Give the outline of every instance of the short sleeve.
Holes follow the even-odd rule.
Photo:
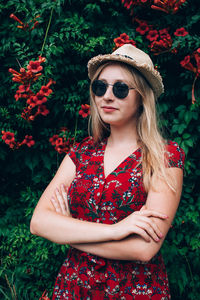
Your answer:
[[[184,170],[184,168],[185,154],[183,150],[176,142],[168,141],[167,145],[166,146],[166,151],[167,165],[170,169],[170,167],[175,167],[180,168]]]
[[[76,143],[73,145],[68,153],[69,156],[72,160],[76,166],[77,168],[78,166],[80,161],[82,161],[84,152],[85,153],[91,145],[93,145],[93,139],[90,137],[85,137],[80,143]]]
[[[79,149],[80,143],[78,143],[76,142],[71,148],[69,152],[68,153],[69,157],[72,159],[73,163],[77,166],[79,159]]]

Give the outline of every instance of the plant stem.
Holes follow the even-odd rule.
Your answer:
[[[77,131],[78,123],[78,116],[76,117],[75,126],[74,139],[74,143],[73,146],[75,144]]]
[[[189,261],[186,255],[184,255],[184,257],[186,261],[189,271],[193,285],[193,289],[195,285],[194,280],[193,274],[191,268]]]
[[[6,281],[11,292],[12,299],[14,300],[18,299],[14,296],[16,295],[13,295],[13,289],[10,284],[10,283],[6,274],[5,275]],[[14,297],[14,298],[13,299],[13,297]]]
[[[41,54],[39,55],[43,56],[42,55],[46,41],[47,37],[51,22],[53,13],[54,7],[52,7],[49,20],[45,35],[43,43],[41,50]]]
[[[21,69],[22,67],[18,59],[16,58],[18,64]]]

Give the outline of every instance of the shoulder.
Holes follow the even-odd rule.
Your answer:
[[[168,167],[177,167],[183,169],[184,169],[185,154],[183,149],[177,144],[179,143],[169,140],[167,141],[166,142],[165,148],[166,152],[166,157],[168,165]]]
[[[94,148],[95,146],[94,142],[93,137],[89,136],[85,138],[80,142],[76,142],[71,149],[71,151],[81,152],[86,150],[89,149]]]
[[[94,150],[95,150],[95,146],[93,138],[89,136],[89,137],[84,138],[81,142],[75,142],[73,146],[71,148],[68,154],[68,155],[72,160],[76,166],[77,166],[81,158],[83,158],[83,156],[88,155],[86,156],[91,156]]]

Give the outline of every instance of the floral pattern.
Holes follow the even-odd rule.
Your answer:
[[[116,169],[105,178],[103,160],[107,139],[95,146],[92,138],[89,137],[73,147],[69,154],[76,166],[76,176],[71,185],[68,194],[69,205],[72,216],[81,220],[111,224],[118,222],[133,212],[139,210],[145,204],[147,196],[143,186],[141,160],[141,148],[139,148],[118,165]],[[53,296],[53,300],[57,299],[83,299],[87,300],[94,299],[104,300],[109,299],[119,299],[123,300],[136,299],[140,299],[165,300],[170,299],[168,280],[163,260],[160,252],[150,261],[145,263],[138,261],[126,261],[106,259],[77,250],[71,247],[57,277]],[[169,141],[166,146],[169,167],[177,167],[183,169],[184,159],[184,153],[177,143]]]

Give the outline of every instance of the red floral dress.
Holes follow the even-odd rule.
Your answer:
[[[147,194],[144,189],[142,180],[141,155],[141,148],[138,149],[128,157],[110,174],[105,179],[103,161],[106,144],[106,140],[95,146],[92,138],[87,138],[81,143],[72,148],[69,154],[76,166],[76,176],[71,185],[68,194],[69,205],[72,216],[81,220],[111,224],[118,222],[133,212],[139,210],[146,202]],[[115,299],[127,300],[135,299],[143,300],[147,299],[158,300],[170,299],[168,280],[163,260],[160,251],[150,262],[115,260],[107,259],[77,250],[71,247],[57,277],[52,300],[58,299],[97,300]],[[177,167],[183,169],[184,159],[184,153],[177,143],[169,141],[166,147],[169,163],[169,167]]]

